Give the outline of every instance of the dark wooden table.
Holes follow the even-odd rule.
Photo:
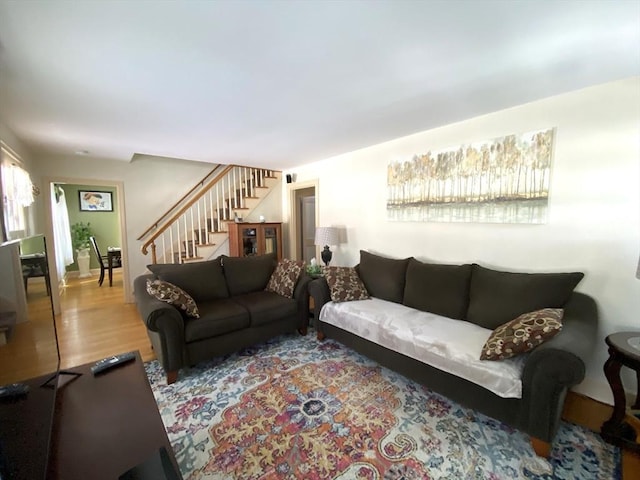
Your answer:
[[[24,282],[25,294],[27,291],[27,286],[28,278],[39,277],[45,277],[45,282],[47,293],[47,295],[50,295],[50,284],[48,268],[46,255],[43,253],[36,253],[32,254],[22,255],[20,257]]]
[[[57,390],[56,411],[53,428],[51,458],[49,464],[49,479],[72,480],[117,480],[124,472],[148,459],[164,445],[177,472],[178,467],[140,358],[138,353],[134,361],[118,366],[94,377],[90,370],[92,363],[73,368],[70,372],[83,374]]]
[[[122,260],[122,253],[120,248],[110,247],[107,253],[108,272],[109,280],[109,285],[111,288],[112,284],[113,271],[114,265],[114,261],[118,264],[115,266],[121,266]]]
[[[636,441],[636,434],[634,428],[625,421],[626,409],[626,399],[625,392],[620,375],[621,367],[625,366],[635,370],[638,383],[638,389],[633,409],[640,409],[640,332],[619,332],[607,336],[605,340],[609,348],[609,357],[604,366],[604,372],[612,390],[614,398],[614,408],[611,418],[604,423],[601,428],[601,435],[609,443],[640,453],[640,446]]]

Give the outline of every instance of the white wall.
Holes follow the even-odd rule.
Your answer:
[[[576,390],[611,404],[612,396],[602,371],[607,355],[604,337],[614,331],[639,330],[640,282],[635,276],[640,250],[640,78],[636,77],[565,94],[419,133],[294,169],[298,182],[318,178],[319,225],[345,226],[349,242],[334,249],[334,264],[351,266],[358,262],[360,248],[395,257],[414,256],[420,260],[447,263],[475,262],[492,268],[521,271],[584,271],[585,277],[576,289],[594,296],[600,309],[599,345],[588,364],[587,378]],[[409,159],[414,154],[549,127],[557,127],[553,168],[551,181],[549,219],[547,225],[523,225],[389,222],[386,218],[386,167],[392,159]],[[635,390],[634,378],[629,374],[625,378],[627,389]],[[287,196],[283,194],[283,213],[290,212]]]
[[[27,170],[30,165],[31,161],[31,155],[27,148],[23,145],[13,133],[10,129],[9,129],[2,123],[0,123],[0,140],[1,140],[12,149],[15,153],[19,155],[27,168]]]

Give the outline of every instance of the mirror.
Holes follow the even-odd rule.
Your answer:
[[[44,236],[40,235],[19,240],[0,244],[0,386],[15,383],[26,384],[29,389],[27,393],[16,397],[0,398],[0,479],[44,479],[46,474],[50,438],[55,404],[55,391],[59,361],[50,284],[46,242]]]
[[[51,297],[51,287],[48,272],[47,248],[44,236],[40,235],[5,244],[0,247],[0,269],[3,273],[0,282],[0,320],[0,340],[0,385],[17,382],[30,378],[53,373],[58,370],[58,352],[53,323],[54,319]]]

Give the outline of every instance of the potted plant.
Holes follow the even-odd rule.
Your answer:
[[[80,278],[89,277],[91,276],[90,267],[90,257],[89,253],[90,245],[90,238],[92,235],[91,227],[88,221],[85,225],[82,221],[71,225],[71,233],[72,245],[76,251],[78,267],[80,272]]]

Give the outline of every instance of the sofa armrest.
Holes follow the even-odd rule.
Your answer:
[[[528,417],[524,420],[534,435],[543,440],[553,438],[558,426],[566,393],[569,388],[584,380],[586,360],[592,356],[597,336],[598,311],[595,301],[587,295],[575,292],[564,307],[563,328],[555,337],[534,349],[527,358],[522,376],[524,408],[522,414]]]
[[[138,311],[148,331],[156,334],[159,341],[159,345],[152,339],[155,350],[160,346],[160,351],[156,353],[166,371],[175,370],[183,366],[183,351],[185,343],[184,330],[184,318],[177,308],[150,295],[146,290],[146,281],[153,275],[141,275],[134,280],[134,297]]]
[[[319,317],[322,307],[327,303],[331,301],[330,291],[325,277],[321,277],[311,281],[309,285],[309,293],[314,301],[314,325],[317,330],[319,327]]]

